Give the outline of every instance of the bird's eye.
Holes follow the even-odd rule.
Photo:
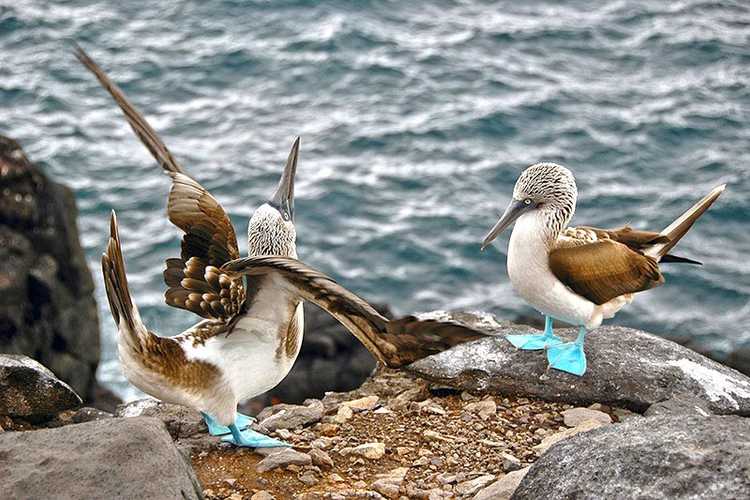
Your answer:
[[[529,198],[528,198],[524,200],[524,202],[526,205],[530,205],[532,202],[533,201]]]

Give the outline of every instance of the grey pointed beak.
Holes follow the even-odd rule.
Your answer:
[[[497,237],[501,233],[523,214],[534,207],[534,204],[527,204],[522,200],[513,199],[506,209],[505,211],[498,221],[485,237],[482,243],[481,250],[483,250],[493,242]]]
[[[298,136],[293,144],[276,191],[270,200],[270,204],[278,209],[282,214],[286,220],[294,221],[294,184],[299,152],[300,139]]]

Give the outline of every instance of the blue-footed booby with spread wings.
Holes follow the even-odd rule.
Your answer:
[[[581,376],[586,372],[586,360],[583,348],[586,332],[598,328],[604,319],[612,318],[623,306],[633,300],[633,294],[664,284],[664,278],[659,268],[659,262],[700,263],[668,253],[725,189],[725,185],[718,186],[660,232],[641,231],[626,227],[610,230],[587,227],[567,227],[576,209],[577,187],[572,173],[566,168],[553,163],[538,163],[527,168],[516,181],[511,203],[481,244],[483,250],[505,229],[515,222],[510,239],[507,257],[507,271],[514,289],[522,298],[545,315],[545,329],[542,335],[510,335],[507,340],[520,349],[546,349],[550,367]],[[553,318],[580,327],[577,339],[573,342],[565,342],[554,334],[552,328]]]
[[[411,317],[389,322],[366,303],[321,274],[296,261],[296,232],[294,224],[294,181],[299,150],[299,138],[294,143],[275,195],[255,211],[248,226],[248,252],[250,256],[273,255],[275,259],[292,259],[280,271],[269,264],[245,283],[244,274],[230,274],[219,269],[225,264],[240,258],[236,237],[230,219],[216,199],[194,179],[187,175],[143,116],[128,101],[123,93],[80,47],[75,55],[92,71],[122,109],[133,130],[173,180],[168,202],[168,218],[184,232],[180,258],[168,259],[164,277],[168,288],[165,295],[167,304],[197,313],[203,320],[175,337],[159,337],[146,328],[129,293],[115,215],[111,221],[109,242],[101,263],[111,311],[118,327],[118,351],[126,377],[139,389],[164,401],[190,406],[202,413],[211,433],[238,445],[251,447],[278,446],[285,444],[246,428],[251,419],[236,412],[237,403],[273,388],[288,374],[299,352],[303,333],[302,300],[311,300],[332,314],[363,343],[379,362],[395,368],[468,340],[481,337],[480,333],[457,324]]]
[[[269,255],[230,260],[216,265],[189,264],[177,287],[184,285],[203,289],[203,293],[183,291],[182,296],[198,295],[193,302],[202,304],[207,318],[175,337],[161,337],[147,329],[129,292],[116,219],[113,211],[108,245],[102,257],[102,270],[111,312],[118,327],[118,351],[125,375],[135,386],[160,400],[192,407],[229,429],[230,435],[222,439],[246,447],[272,447],[286,444],[249,429],[242,430],[236,420],[236,406],[241,400],[256,396],[272,388],[286,376],[299,352],[303,330],[297,325],[295,311],[304,299],[324,309],[360,340],[380,363],[397,368],[460,343],[482,337],[482,333],[456,323],[408,316],[397,320],[388,320],[366,302],[325,275],[290,257]],[[215,247],[218,252],[230,253],[228,248]]]

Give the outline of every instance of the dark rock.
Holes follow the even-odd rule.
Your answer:
[[[192,499],[202,498],[202,490],[191,467],[178,452],[161,422],[152,418],[140,418],[124,419],[114,418],[99,421],[29,432],[5,432],[0,437],[0,490],[6,498],[119,498],[169,498]]]
[[[40,169],[29,162],[19,145],[13,140],[0,136],[0,265],[0,352],[29,355],[48,367],[87,400],[91,399],[95,385],[95,374],[100,355],[99,326],[94,298],[94,284],[79,242],[76,220],[77,213],[73,193],[67,188],[49,180]]]
[[[451,317],[498,336],[466,343],[413,363],[407,369],[432,381],[452,385],[471,392],[484,392],[521,395],[585,405],[600,403],[642,412],[651,405],[681,395],[692,395],[702,400],[713,413],[750,415],[750,379],[736,371],[706,358],[672,342],[637,330],[613,326],[601,327],[588,335],[585,348],[588,360],[588,372],[580,377],[547,368],[547,360],[543,352],[516,350],[503,336],[512,333],[529,333],[527,328],[498,324],[490,315],[462,313]],[[575,329],[557,331],[562,337],[574,338]]]
[[[201,416],[197,411],[184,406],[162,402],[151,398],[144,398],[117,407],[116,416],[121,417],[136,417],[140,416],[157,418],[164,423],[168,432],[174,440],[188,438],[200,433],[207,433],[207,428]]]
[[[734,368],[742,373],[750,376],[750,343],[746,343],[741,345],[733,350],[726,359],[725,363],[729,366]]]
[[[0,354],[0,415],[5,415],[13,417],[22,417],[34,420],[43,420],[65,410],[81,405],[81,399],[68,385],[61,381],[49,370],[36,361],[21,355],[6,355]]]
[[[96,383],[93,390],[93,394],[87,403],[96,408],[111,413],[116,412],[118,405],[122,404],[122,401],[114,392],[98,383]]]
[[[735,416],[714,416],[706,417],[664,416],[632,420],[618,425],[608,426],[574,436],[551,447],[530,469],[513,496],[515,500],[568,498],[587,499],[612,498],[642,498],[646,499],[677,498],[711,499],[722,498],[750,498],[750,420]]]
[[[305,332],[300,354],[292,370],[280,384],[270,391],[254,399],[258,407],[264,407],[279,402],[299,404],[308,398],[322,398],[327,391],[343,392],[352,390],[360,386],[367,378],[376,366],[375,360],[361,343],[333,318],[324,311],[309,303],[305,303]],[[388,307],[375,305],[376,309],[387,317],[391,316]]]

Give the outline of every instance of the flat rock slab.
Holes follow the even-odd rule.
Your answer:
[[[49,417],[63,411],[79,406],[82,401],[72,388],[60,380],[48,369],[36,361],[26,356],[20,355],[0,354],[0,415],[6,415],[14,417],[23,417],[40,418]]]
[[[629,421],[580,434],[552,446],[531,468],[513,495],[513,500],[574,498],[579,499],[623,498],[655,499],[672,498],[710,499],[729,498],[750,498],[750,419],[734,416],[662,416]]]
[[[202,498],[202,490],[192,469],[175,447],[162,422],[154,418],[139,417],[126,419],[114,418],[57,428],[24,432],[7,432],[0,434],[0,488],[3,497],[19,499],[39,499],[44,498],[67,499],[98,498],[118,499],[151,498],[196,499]]]
[[[520,395],[584,405],[599,403],[625,408],[642,413],[653,404],[683,395],[701,399],[711,411],[718,414],[750,415],[750,378],[678,344],[638,330],[614,326],[602,326],[588,335],[585,346],[589,368],[583,378],[548,368],[545,351],[524,351],[516,349],[504,337],[509,334],[531,332],[531,327],[501,325],[486,314],[462,313],[442,313],[442,318],[461,322],[496,336],[459,345],[451,349],[418,361],[408,366],[409,370],[429,380],[470,391]],[[576,330],[567,329],[555,331],[561,337],[575,338]]]
[[[153,417],[162,421],[174,440],[188,438],[199,434],[206,434],[208,431],[199,412],[187,407],[175,404],[166,403],[152,398],[144,398],[117,406],[115,416],[120,417]]]

